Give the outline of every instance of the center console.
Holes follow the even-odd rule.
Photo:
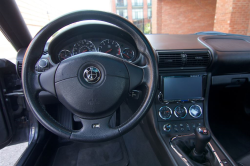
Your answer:
[[[160,136],[159,140],[164,144],[165,150],[174,165],[204,165],[208,166],[213,165],[220,166],[225,165],[223,166],[231,165],[232,162],[230,158],[217,141],[212,134],[210,136],[210,131],[207,114],[207,106],[211,75],[204,73],[199,73],[189,74],[185,73],[171,74],[160,73],[158,91],[158,95],[156,96],[152,114],[154,115],[154,123]]]
[[[183,74],[181,75],[161,75],[160,79],[159,92],[157,98],[156,105],[157,115],[157,119],[161,133],[164,134],[188,134],[193,133],[193,130],[198,126],[204,125],[203,120],[204,98],[206,87],[206,83],[207,75],[203,74],[187,75]]]

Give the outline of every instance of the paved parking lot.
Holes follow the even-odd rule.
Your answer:
[[[22,154],[27,147],[28,146],[28,142],[23,143],[19,144],[6,147],[0,150],[0,166],[14,166],[16,162]]]

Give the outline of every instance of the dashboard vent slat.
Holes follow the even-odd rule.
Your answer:
[[[156,53],[158,53],[159,61],[159,68],[179,68],[192,67],[207,68],[209,65],[211,61],[211,56],[209,52],[210,51],[190,51],[176,52],[164,51],[160,51]]]
[[[159,68],[165,68],[166,66],[173,67],[178,67],[182,65],[182,58],[180,54],[170,54],[158,53],[160,57],[159,60]]]

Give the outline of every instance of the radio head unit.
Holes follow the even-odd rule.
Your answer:
[[[191,75],[187,76],[162,76],[162,88],[161,88],[163,91],[163,100],[164,102],[175,101],[197,100],[202,100],[203,98],[203,75]]]

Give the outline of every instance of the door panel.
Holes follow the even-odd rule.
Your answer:
[[[8,145],[11,145],[28,141],[29,127],[29,115],[25,105],[25,101],[24,97],[22,93],[22,87],[20,78],[16,75],[16,68],[14,64],[9,61],[5,59],[0,59],[0,149]]]

